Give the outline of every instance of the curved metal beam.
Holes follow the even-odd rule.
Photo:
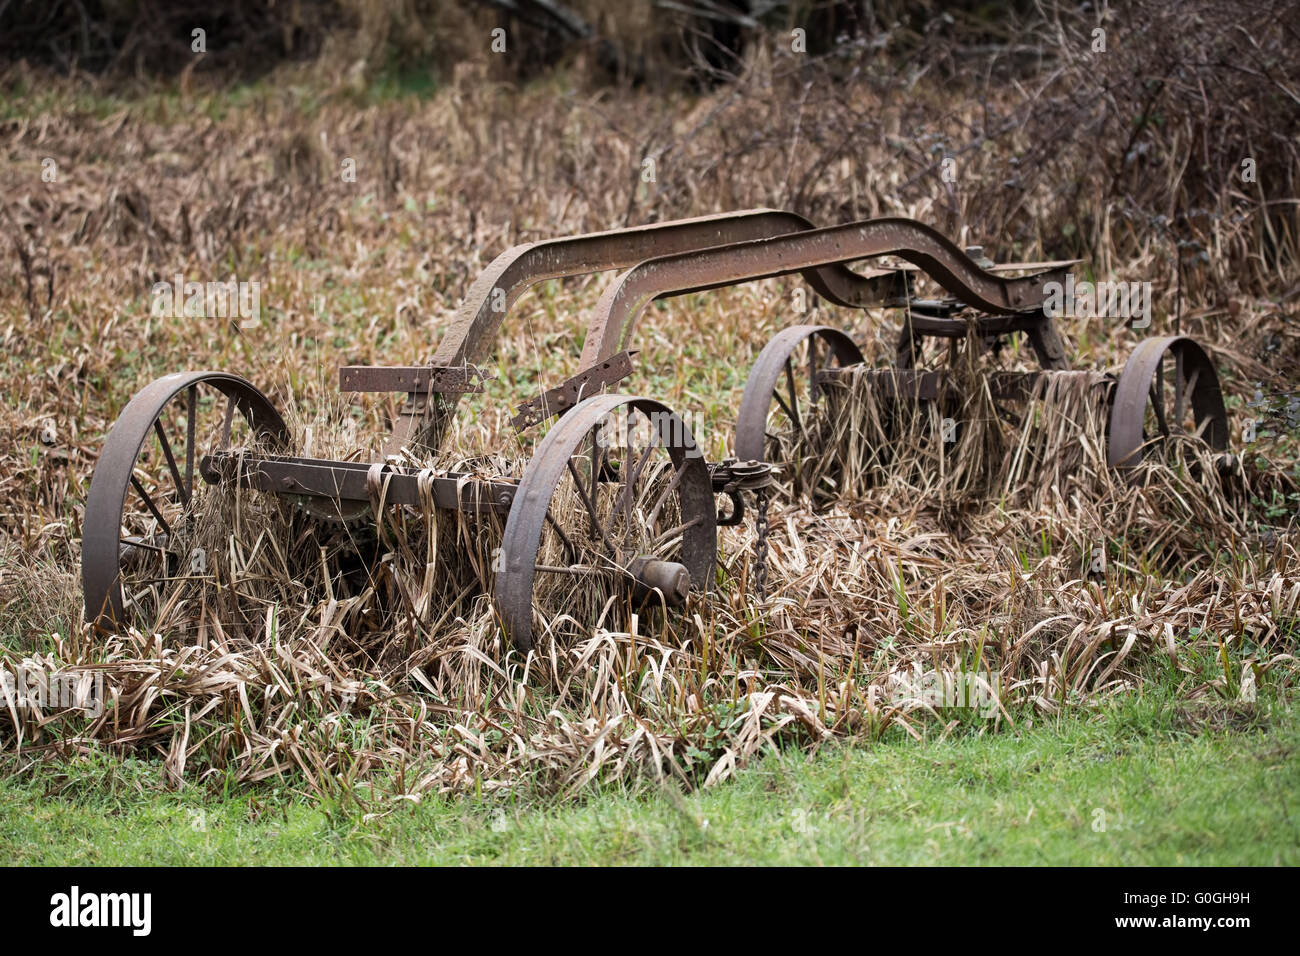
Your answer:
[[[915,264],[963,303],[1000,316],[1041,309],[1045,295],[1042,287],[1047,280],[1063,278],[1063,270],[1055,269],[1019,278],[1005,278],[982,269],[945,236],[924,224],[905,218],[881,218],[795,233],[774,238],[723,245],[652,259],[636,265],[605,291],[590,322],[580,365],[583,370],[628,347],[638,316],[652,300],[865,259],[893,255]]]
[[[437,367],[481,362],[509,306],[531,285],[547,279],[627,268],[652,257],[691,255],[707,247],[782,236],[812,229],[814,225],[801,215],[781,210],[755,209],[516,245],[502,253],[476,277],[430,362]],[[806,277],[818,294],[838,305],[860,308],[878,304],[904,294],[905,277],[893,269],[859,274],[838,263],[825,263],[811,269]]]

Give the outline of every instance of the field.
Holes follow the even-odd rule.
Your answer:
[[[870,748],[833,743],[810,757],[797,750],[770,752],[725,785],[683,795],[677,788],[597,791],[582,799],[434,798],[394,805],[320,802],[280,791],[214,797],[200,788],[159,794],[156,769],[146,761],[85,760],[62,772],[9,780],[0,787],[0,829],[15,865],[730,865],[1296,865],[1300,838],[1295,811],[1299,735],[1292,710],[1267,714],[1183,709],[1165,700],[1125,704],[1088,723],[1074,718],[1020,733],[913,741],[899,737]]]
[[[738,75],[706,87],[596,82],[579,62],[514,76],[483,50],[443,69],[342,71],[327,57],[246,79],[69,77],[23,62],[0,65],[0,462],[0,668],[101,675],[112,696],[103,714],[0,706],[0,833],[20,863],[1297,863],[1296,691],[1300,556],[1296,546],[1300,243],[1296,40],[1280,27],[1217,27],[1215,4],[1193,4],[1207,21],[1166,20],[1154,4],[1105,23],[1110,42],[1097,51],[1088,14],[1056,15],[1032,62],[897,32],[884,47],[800,58],[777,43],[755,44]],[[1078,258],[1081,279],[1151,283],[1150,327],[1101,316],[1061,319],[1072,367],[1099,380],[1147,336],[1191,334],[1212,352],[1227,402],[1232,467],[1217,471],[1193,440],[1131,484],[1105,469],[1096,428],[1047,439],[1005,476],[1025,433],[972,412],[956,451],[932,458],[919,438],[898,438],[888,469],[861,460],[849,426],[862,412],[827,417],[837,484],[772,505],[767,593],[754,586],[754,525],[721,530],[714,587],[678,613],[627,615],[579,586],[538,591],[539,612],[555,627],[528,657],[512,650],[489,601],[498,528],[397,509],[364,581],[343,573],[349,544],[269,502],[213,490],[197,525],[212,571],[181,583],[149,620],[111,636],[84,625],[78,562],[90,478],[114,417],[153,378],[184,369],[222,369],[247,377],[280,409],[301,452],[374,461],[397,399],[339,393],[336,366],[426,363],[476,274],[506,247],[537,239],[750,207],[790,208],[820,225],[879,216],[912,216],[1005,262]],[[759,349],[783,326],[817,320],[849,331],[873,367],[894,358],[898,311],[831,308],[794,276],[657,301],[637,329],[635,371],[619,389],[661,400],[683,415],[710,461],[730,456],[740,393]],[[545,281],[510,307],[486,364],[486,391],[463,402],[442,448],[409,454],[409,465],[517,478],[545,430],[513,432],[513,407],[574,373],[588,316],[609,276]],[[258,283],[258,321],[159,310],[156,289],[183,281]],[[927,698],[924,681],[935,674],[977,683],[991,707]],[[984,361],[1007,371],[1033,366],[1030,348],[1014,336]],[[970,371],[978,350],[971,340],[921,359]],[[1063,386],[1060,408],[1088,404]]]

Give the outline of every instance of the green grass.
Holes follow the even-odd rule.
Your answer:
[[[900,733],[873,747],[837,745],[812,756],[774,752],[724,785],[685,796],[674,790],[597,793],[580,803],[560,798],[522,802],[440,798],[371,805],[371,818],[355,805],[316,804],[286,792],[268,791],[225,798],[202,786],[180,794],[159,790],[157,763],[92,756],[63,769],[48,764],[26,777],[0,777],[0,838],[9,864],[725,864],[1300,864],[1300,713],[1274,704],[1247,711],[1231,705],[1175,706],[1148,698],[1127,703],[1087,721],[1074,718],[1014,731],[918,743]]]

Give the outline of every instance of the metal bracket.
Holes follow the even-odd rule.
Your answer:
[[[612,356],[607,360],[569,379],[557,387],[548,390],[541,395],[517,406],[517,414],[510,420],[517,431],[523,431],[555,415],[563,413],[583,399],[595,394],[628,376],[633,371],[632,358],[638,350],[625,350]]]
[[[339,368],[339,385],[342,392],[404,392],[412,394],[437,393],[482,393],[484,383],[489,377],[485,370],[469,364],[457,366],[347,366]]]

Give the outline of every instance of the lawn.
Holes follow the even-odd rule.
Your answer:
[[[563,864],[828,865],[859,864],[1296,865],[1300,860],[1300,722],[1293,707],[1213,705],[1197,709],[1148,700],[1130,702],[1089,719],[1070,718],[1007,732],[916,741],[900,733],[872,746],[833,744],[813,754],[773,751],[721,786],[685,795],[676,789],[597,791],[583,801],[538,797],[519,802],[455,797],[358,805],[314,802],[285,791],[246,792],[226,798],[200,785],[179,793],[159,790],[157,764],[103,757],[76,761],[54,780],[48,767],[33,777],[0,777],[0,836],[12,865],[280,865]]]

